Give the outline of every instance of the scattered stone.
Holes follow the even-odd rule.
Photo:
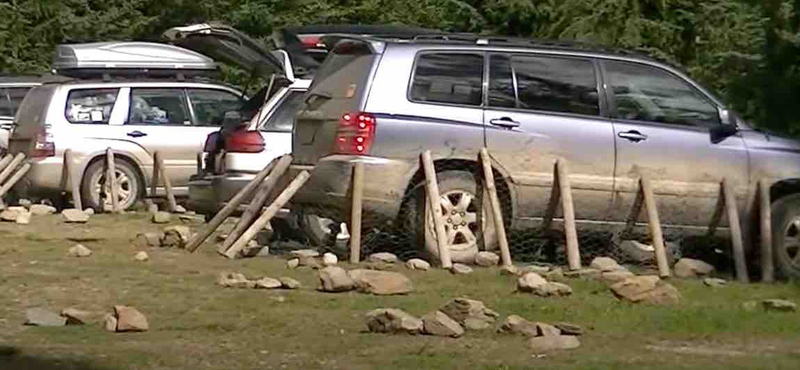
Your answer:
[[[144,251],[138,251],[134,256],[134,260],[142,262],[149,260],[149,255]]]
[[[692,278],[702,276],[707,276],[714,272],[715,270],[714,266],[699,260],[687,258],[682,258],[674,265],[674,272],[676,277],[683,278]]]
[[[455,321],[463,325],[466,329],[473,330],[487,329],[491,325],[499,315],[494,311],[489,309],[480,301],[464,298],[456,298],[444,305],[440,310]]]
[[[564,277],[563,270],[561,267],[557,267],[542,275],[542,277],[549,281],[555,281],[564,280]]]
[[[68,250],[68,256],[73,257],[87,257],[91,255],[92,251],[88,248],[80,244],[76,244]]]
[[[514,265],[511,265],[507,266],[502,266],[500,270],[500,274],[502,275],[511,276],[517,276],[519,272],[519,269]]]
[[[590,268],[598,270],[602,272],[608,272],[618,270],[620,267],[616,260],[612,258],[608,257],[595,257],[590,264]]]
[[[19,206],[23,207],[27,209],[31,209],[29,208],[34,204],[28,199],[23,198],[18,201]]]
[[[370,262],[379,262],[395,264],[398,260],[397,256],[391,253],[385,252],[381,252],[379,253],[374,253],[368,256],[367,261]]]
[[[546,266],[532,265],[528,265],[523,267],[518,268],[518,273],[520,276],[528,273],[531,272],[541,275],[547,273],[552,270],[550,268]]]
[[[23,211],[11,209],[10,208],[0,212],[0,220],[8,222],[15,222],[20,213],[25,212]]]
[[[135,248],[140,249],[153,248],[161,246],[161,241],[165,233],[159,232],[146,232],[144,233],[139,233],[133,238],[132,243]]]
[[[717,278],[704,278],[703,281],[704,285],[714,288],[724,287],[727,285],[727,281],[725,279]]]
[[[500,262],[500,257],[496,254],[492,252],[485,251],[481,251],[476,254],[475,260],[475,264],[479,266],[488,267],[495,266]]]
[[[280,280],[268,277],[263,277],[255,282],[255,289],[276,289],[282,287],[282,283]]]
[[[65,326],[68,319],[48,310],[41,308],[32,308],[25,311],[26,317],[25,325],[53,327],[54,326]]]
[[[326,292],[339,292],[352,290],[354,287],[354,281],[342,267],[333,266],[329,266],[319,270],[320,287],[319,289]]]
[[[538,329],[536,324],[517,315],[511,315],[506,318],[498,329],[498,332],[520,334],[525,336],[534,337],[538,335]]]
[[[197,224],[202,224],[205,222],[205,218],[203,216],[190,214],[186,213],[187,214],[182,214],[178,216],[179,220],[184,223]]]
[[[136,332],[147,331],[149,327],[146,317],[140,312],[133,307],[118,305],[114,307],[115,315],[117,319],[117,332]]]
[[[324,266],[328,266],[335,265],[338,263],[338,258],[335,254],[328,252],[327,252],[323,254],[322,259],[322,263]]]
[[[363,262],[362,267],[366,269],[384,271],[390,270],[394,270],[395,266],[397,265],[383,262]]]
[[[16,222],[17,224],[21,224],[26,225],[30,223],[31,218],[32,214],[29,212],[21,212],[17,215]]]
[[[86,214],[89,215],[93,215],[95,214],[95,210],[92,208],[86,208],[82,211]]]
[[[678,290],[673,286],[660,280],[658,276],[636,276],[614,284],[609,287],[618,298],[635,303],[641,302],[658,305],[663,304],[673,304],[677,303],[681,300],[681,296]]]
[[[453,263],[452,268],[451,266],[450,272],[454,274],[469,274],[473,272],[472,268],[464,264],[458,263]]]
[[[561,335],[568,335],[579,336],[584,334],[585,330],[581,326],[574,324],[566,322],[557,322],[552,325],[560,330]]]
[[[288,253],[288,255],[294,258],[302,259],[307,258],[312,258],[317,257],[321,254],[315,250],[311,249],[303,249],[299,250],[295,250]]]
[[[412,282],[406,277],[400,273],[384,271],[362,269],[350,270],[349,275],[353,281],[357,290],[363,293],[378,295],[385,295],[408,294],[413,290]]]
[[[100,316],[97,312],[84,311],[74,308],[68,308],[60,311],[60,316],[66,318],[66,325],[82,325],[94,322],[99,320]]]
[[[288,277],[281,277],[279,280],[281,284],[281,287],[285,289],[297,289],[301,287],[301,283],[298,281],[292,278]]]
[[[62,217],[66,223],[84,223],[88,222],[90,216],[82,211],[77,209],[64,209],[61,213]]]
[[[437,310],[422,317],[423,327],[424,333],[436,336],[441,336],[457,338],[464,334],[464,328],[457,322],[442,312]]]
[[[795,312],[797,309],[797,305],[793,302],[788,300],[778,299],[769,299],[761,301],[763,308],[767,311],[790,312]]]
[[[756,301],[747,301],[742,303],[742,309],[749,312],[753,312],[757,310],[758,306],[758,302]]]
[[[485,330],[491,328],[492,324],[493,323],[482,320],[473,318],[467,318],[464,322],[464,328],[467,330],[474,331]]]
[[[191,229],[187,226],[181,226],[176,225],[172,226],[168,226],[164,228],[164,235],[161,241],[161,247],[171,247],[184,248],[186,244],[189,240],[191,236]]]
[[[153,223],[159,224],[163,224],[168,223],[171,221],[171,217],[172,217],[170,213],[165,211],[160,211],[153,213],[152,220]]]
[[[159,208],[157,204],[153,203],[150,199],[150,203],[147,203],[148,200],[145,200],[145,204],[147,205],[147,212],[151,214],[155,214],[159,212]]]
[[[519,277],[517,281],[517,290],[523,292],[532,292],[535,287],[546,284],[548,282],[538,274],[533,272],[529,272],[524,275]]]
[[[103,325],[106,331],[112,332],[116,332],[117,328],[117,318],[113,315],[109,313],[106,313],[103,318]]]
[[[54,214],[58,211],[57,210],[56,208],[48,205],[40,204],[35,204],[30,206],[30,213],[37,216],[42,216],[47,215]]]
[[[556,336],[542,336],[530,338],[528,340],[528,347],[536,353],[548,352],[558,350],[565,350],[577,348],[580,346],[580,342],[577,336],[560,335]]]
[[[223,272],[219,274],[217,282],[219,286],[220,285],[224,287],[241,288],[253,288],[256,284],[254,282],[247,279],[244,274],[238,273]]]
[[[568,296],[572,294],[572,289],[567,285],[563,283],[557,282],[547,282],[547,283],[535,286],[533,288],[531,292],[538,296],[544,297],[563,296]]]
[[[386,309],[382,308],[371,311],[366,315],[367,321],[367,326],[370,332],[377,333],[405,333],[414,335],[422,332],[423,328],[423,321],[399,309]]]
[[[299,258],[294,258],[289,260],[288,260],[286,264],[287,268],[292,269],[294,269],[298,267],[300,262]]]
[[[261,246],[256,254],[256,257],[266,257],[270,256],[270,250],[269,246]]]
[[[617,270],[615,271],[603,272],[601,275],[601,280],[608,284],[613,284],[627,279],[635,276],[636,275],[626,270]]]
[[[413,258],[415,259],[411,259],[406,262],[406,267],[411,270],[417,270],[428,271],[431,267],[430,263],[424,260],[417,258]]]
[[[177,205],[174,210],[174,213],[181,214],[183,214],[187,212],[187,211],[184,206],[178,205]]]
[[[563,276],[570,278],[596,279],[601,277],[601,271],[591,268],[581,268],[581,269],[570,271],[563,272]]]
[[[560,336],[562,332],[558,328],[552,325],[542,322],[534,322],[537,330],[537,336]]]
[[[654,262],[654,247],[650,245],[644,244],[634,240],[625,240],[620,244],[619,248],[625,256],[627,260],[631,260],[640,264]]]
[[[259,254],[262,248],[256,240],[250,240],[243,249],[236,254],[240,257],[248,258],[249,257],[253,257]]]

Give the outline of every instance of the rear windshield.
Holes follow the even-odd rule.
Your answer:
[[[44,125],[49,104],[56,87],[55,85],[50,86],[46,85],[31,89],[20,105],[15,117],[16,126],[14,130],[15,137],[31,137],[37,133],[39,125]]]
[[[310,90],[314,92],[321,93],[332,98],[352,98],[360,95],[368,79],[372,64],[376,57],[367,43],[359,41],[341,41],[328,56],[323,64],[315,74]]]
[[[14,117],[17,110],[28,92],[32,88],[29,86],[21,86],[17,87],[0,87],[0,117]]]

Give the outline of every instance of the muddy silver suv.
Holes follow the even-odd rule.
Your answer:
[[[494,249],[494,231],[479,182],[477,154],[482,147],[488,148],[499,183],[501,198],[512,230],[536,226],[546,210],[553,181],[554,162],[560,158],[569,164],[578,226],[595,224],[618,225],[625,221],[636,195],[638,178],[645,173],[651,178],[664,228],[704,232],[715,210],[723,177],[734,186],[749,241],[756,233],[754,198],[758,179],[769,178],[773,208],[775,257],[783,273],[800,277],[800,143],[755,130],[726,109],[720,100],[676,68],[636,55],[526,40],[440,36],[405,40],[357,38],[341,39],[315,76],[304,107],[296,116],[293,147],[296,168],[316,168],[309,183],[294,199],[298,207],[346,211],[350,172],[353,162],[365,163],[364,210],[395,225],[414,224],[417,237],[431,253],[437,253],[422,189],[423,176],[418,154],[431,149],[437,171],[443,214],[459,216],[446,218],[453,260],[470,260],[479,249]]]

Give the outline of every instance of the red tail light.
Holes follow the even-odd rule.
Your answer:
[[[36,139],[34,143],[34,148],[32,153],[32,157],[50,157],[55,156],[55,145],[52,140],[52,136],[47,130],[46,126],[41,126],[39,131],[36,136]]]
[[[336,138],[336,153],[345,154],[363,155],[368,153],[374,141],[376,125],[377,123],[375,116],[369,113],[362,112],[344,113],[340,118]]]
[[[265,147],[265,145],[262,135],[257,131],[250,131],[246,129],[246,126],[242,126],[225,138],[225,150],[229,153],[257,153],[263,151]]]

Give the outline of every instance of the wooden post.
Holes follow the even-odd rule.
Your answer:
[[[290,167],[293,157],[287,154],[281,157],[265,181],[261,183],[253,198],[250,202],[232,231],[230,233],[228,237],[218,248],[218,252],[224,253],[234,244],[250,225],[262,209],[273,189],[286,171]]]
[[[556,160],[556,168],[560,195],[561,195],[564,224],[566,239],[566,247],[569,270],[577,270],[581,268],[580,255],[576,227],[571,187],[566,162],[560,159]]]
[[[29,163],[25,163],[19,170],[15,172],[7,182],[3,183],[0,187],[0,200],[26,173],[30,170],[31,166]]]
[[[560,186],[558,178],[558,171],[556,166],[554,164],[553,171],[553,185],[551,189],[551,193],[547,209],[546,209],[541,228],[542,233],[547,232],[550,228],[557,209],[561,199],[560,190]]]
[[[242,189],[209,221],[207,225],[191,238],[187,245],[186,249],[190,252],[194,252],[238,207],[242,202],[254,192],[258,185],[262,183],[275,166],[276,161],[274,159],[266,166]]]
[[[437,179],[436,174],[432,160],[430,151],[427,150],[422,153],[422,162],[426,180],[426,186],[428,203],[435,228],[436,235],[439,252],[440,261],[443,268],[448,269],[452,268],[452,263],[449,251],[449,245],[441,213],[441,205]],[[427,227],[427,223],[425,223],[424,227]]]
[[[198,152],[196,155],[196,173],[199,174],[203,172],[203,154],[202,152]]]
[[[153,156],[153,171],[151,183],[151,188],[150,197],[157,197],[157,188],[159,181],[160,173],[158,157],[160,152],[156,151]]]
[[[745,283],[749,282],[749,278],[745,258],[742,237],[741,226],[739,221],[738,208],[736,201],[734,189],[725,177],[722,182],[722,186],[727,215],[730,229],[730,233],[732,240],[733,251],[737,278],[740,282]]]
[[[762,282],[774,282],[774,267],[772,237],[771,204],[771,200],[769,190],[769,182],[765,179],[761,179],[758,184],[759,192],[758,196],[760,208],[759,214],[760,218],[760,235]]]
[[[497,194],[495,182],[489,154],[486,148],[481,148],[480,153],[487,190],[489,194],[492,210],[491,209],[501,255],[502,266],[510,266],[513,264],[510,253],[500,202]]]
[[[666,254],[666,250],[659,216],[652,187],[648,175],[642,174],[639,181],[641,195],[647,212],[649,229],[653,240],[653,245],[660,278],[666,278],[670,277],[670,270]]]
[[[0,173],[0,184],[2,184],[11,174],[25,159],[25,154],[19,152],[4,169]]]
[[[310,176],[309,172],[305,170],[298,174],[295,178],[287,187],[263,213],[253,223],[231,247],[231,248],[224,253],[226,257],[233,259],[256,235],[277,213],[291,198],[308,179]]]
[[[12,154],[6,154],[0,161],[0,171],[3,171],[6,167],[12,160],[14,156],[10,155]]]
[[[174,212],[177,208],[177,204],[172,189],[171,182],[169,178],[166,173],[164,165],[163,159],[157,150],[154,154],[154,180],[158,180],[159,174],[162,179],[164,184],[169,210],[170,212]],[[157,185],[157,181],[154,181],[152,188],[153,195],[155,195],[155,189]]]
[[[108,147],[106,151],[107,172],[106,176],[110,190],[111,203],[112,207],[112,212],[116,213],[120,211],[119,206],[119,191],[116,176],[116,169],[115,164],[114,153],[112,148]]]
[[[72,151],[71,149],[65,149],[63,156],[63,172],[65,173],[66,181],[66,185],[69,189],[72,199],[74,208],[76,209],[83,210],[82,205],[80,189],[80,180],[75,171],[73,160]]]
[[[354,264],[360,262],[361,240],[363,183],[364,170],[364,166],[362,162],[356,162],[353,167],[352,174],[352,200],[350,234],[350,263]]]

